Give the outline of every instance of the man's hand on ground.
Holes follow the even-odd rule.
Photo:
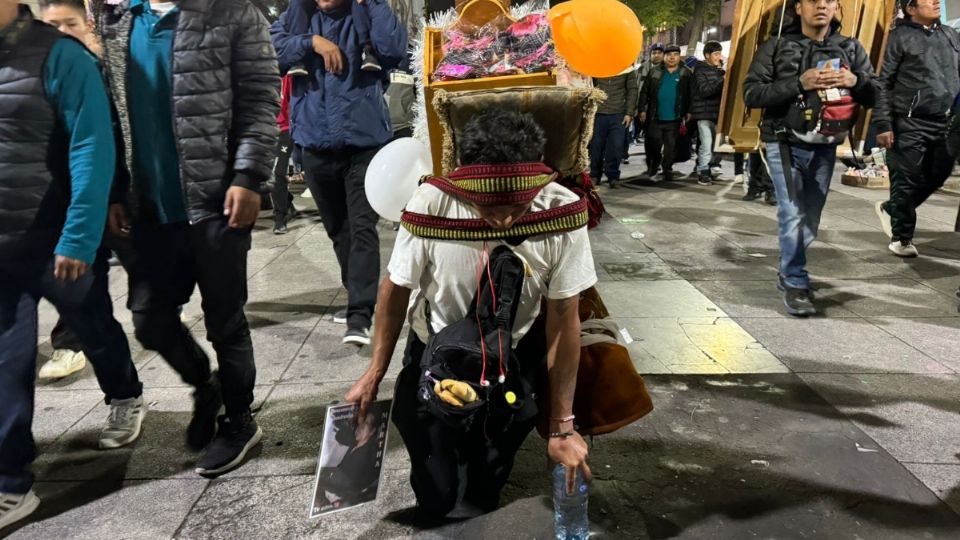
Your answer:
[[[62,282],[72,282],[77,280],[87,272],[89,265],[82,261],[68,257],[57,255],[55,259],[54,274],[55,278]]]
[[[249,189],[238,186],[233,186],[228,189],[224,204],[224,215],[229,217],[229,227],[236,229],[246,228],[252,226],[259,214],[261,202],[259,193]]]
[[[562,438],[553,437],[548,440],[548,455],[553,462],[564,466],[566,470],[567,493],[572,494],[575,488],[576,470],[580,469],[585,482],[590,482],[593,476],[587,463],[588,449],[586,442],[577,432],[571,436]]]
[[[376,400],[380,384],[382,377],[372,371],[368,370],[364,374],[345,395],[345,401],[359,405],[360,409],[357,418],[358,422],[362,422],[366,415],[370,404]]]
[[[336,44],[320,36],[313,36],[312,41],[313,49],[323,60],[325,69],[331,73],[338,75],[343,71],[344,65],[344,60],[342,52]]]
[[[895,142],[895,137],[892,131],[881,133],[876,136],[876,140],[878,145],[884,149],[888,149],[892,148]]]
[[[131,227],[125,208],[122,204],[111,204],[108,213],[108,222],[110,232],[116,236],[129,239]]]

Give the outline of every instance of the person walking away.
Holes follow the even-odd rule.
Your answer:
[[[637,108],[638,110],[637,121],[637,133],[638,141],[642,131],[644,134],[644,144],[645,160],[647,168],[642,177],[652,178],[657,170],[650,170],[650,157],[652,154],[651,148],[645,135],[646,130],[646,126],[644,122],[640,121],[639,114],[642,109],[639,99],[642,95],[644,85],[648,76],[654,68],[658,67],[662,64],[664,55],[664,46],[658,42],[651,45],[648,60],[642,64],[638,74],[638,82],[639,92]]]
[[[711,166],[713,159],[713,148],[723,91],[725,73],[723,69],[722,48],[719,42],[709,41],[703,47],[704,60],[698,63],[694,70],[692,86],[692,96],[690,108],[691,119],[696,122],[699,141],[697,160],[698,185],[712,185]]]
[[[573,430],[572,408],[580,346],[579,294],[597,282],[586,226],[587,216],[582,211],[577,225],[557,227],[541,215],[562,213],[579,198],[552,180],[552,171],[541,163],[545,144],[544,132],[530,114],[491,108],[471,118],[458,142],[460,168],[447,176],[462,189],[456,197],[429,181],[422,184],[411,199],[380,292],[374,353],[369,367],[344,398],[360,405],[361,415],[376,398],[408,314],[411,327],[401,373],[397,378],[392,414],[411,459],[411,482],[421,512],[431,519],[441,519],[463,502],[483,512],[495,511],[521,445],[536,424],[538,414],[550,415],[547,452],[552,462],[566,466],[569,485],[578,468],[589,481],[588,450],[583,438]],[[535,400],[527,399],[506,423],[492,411],[500,411],[489,401],[469,427],[449,425],[420,401],[421,362],[428,338],[464,320],[477,290],[477,269],[487,252],[495,255],[507,245],[527,268],[510,336],[504,338],[507,350],[512,337],[519,365],[500,380],[515,384],[520,377],[533,387],[545,371],[550,391],[550,411],[537,411]],[[483,228],[472,227],[471,240],[444,240],[445,236],[464,231],[458,221],[480,222]],[[545,326],[533,324],[545,305]]]
[[[265,18],[249,0],[181,0],[175,3],[156,0],[134,0],[122,3],[104,3],[95,5],[109,80],[124,138],[132,143],[124,153],[133,178],[125,203],[110,206],[110,226],[114,234],[130,237],[135,257],[129,272],[128,308],[132,311],[136,337],[145,349],[157,351],[194,391],[193,415],[187,428],[187,446],[201,452],[195,472],[211,478],[238,467],[263,435],[251,412],[257,375],[250,329],[243,309],[247,299],[247,256],[251,243],[251,230],[259,212],[261,187],[272,177],[277,142],[280,80]],[[207,337],[216,353],[219,372],[213,373],[207,356],[178,316],[178,307],[188,302],[196,286],[200,291]]]
[[[672,181],[674,159],[681,126],[687,119],[690,97],[690,90],[692,75],[691,71],[680,63],[680,47],[671,44],[666,47],[663,64],[651,70],[644,83],[640,95],[640,119],[646,126],[646,137],[649,141],[648,152],[648,170],[646,176],[651,178],[662,165],[664,181]]]
[[[864,107],[871,107],[875,101],[874,70],[861,44],[855,39],[839,34],[840,22],[835,18],[839,0],[788,0],[784,5],[778,32],[759,48],[744,81],[744,101],[748,107],[762,109],[761,140],[766,144],[767,160],[778,203],[778,217],[780,256],[778,283],[787,312],[795,316],[808,316],[816,314],[806,263],[806,250],[816,238],[823,209],[834,172],[837,145],[844,140],[855,121],[855,110],[849,107],[834,108],[834,104],[858,104]]]
[[[306,182],[319,210],[326,232],[332,242],[340,268],[341,282],[347,291],[347,311],[334,314],[334,321],[348,324],[342,343],[359,346],[369,345],[380,269],[380,248],[377,227],[379,217],[369,204],[364,189],[366,169],[376,152],[394,137],[384,93],[388,71],[400,65],[407,53],[407,34],[385,0],[365,0],[362,7],[370,23],[370,40],[384,72],[363,71],[362,38],[353,15],[353,0],[319,0],[308,29],[298,30],[291,26],[296,19],[289,10],[271,27],[273,41],[279,56],[280,68],[284,71],[301,62],[311,75],[297,78],[290,108],[299,112],[291,118],[291,135],[295,144],[303,147],[303,166]]]
[[[292,85],[292,76],[288,74],[281,79],[281,101],[280,112],[277,117],[277,122],[280,133],[277,144],[276,157],[273,174],[274,181],[271,191],[271,196],[274,213],[274,234],[279,235],[288,233],[287,223],[298,213],[293,203],[293,197],[289,190],[289,181],[288,177],[293,146],[289,133],[289,104]]]
[[[97,442],[101,449],[119,448],[138,439],[145,410],[141,388],[124,330],[114,318],[105,270],[90,268],[107,264],[105,255],[97,256],[105,225],[116,155],[109,100],[94,56],[78,41],[33,18],[30,8],[13,0],[0,0],[0,167],[0,388],[3,404],[0,408],[0,531],[34,513],[40,501],[32,489],[34,478],[29,466],[36,456],[32,434],[38,331],[38,301],[46,298],[78,337],[93,367],[111,412]]]
[[[595,185],[599,186],[605,174],[612,189],[619,187],[621,173],[620,168],[625,152],[626,131],[631,125],[636,114],[635,104],[638,100],[638,84],[634,68],[632,66],[615,77],[594,79],[595,87],[605,92],[607,98],[599,106],[594,123],[593,137],[590,144],[590,174]]]
[[[955,98],[960,92],[960,38],[954,29],[940,23],[941,8],[939,0],[900,0],[904,15],[890,32],[879,79],[877,102],[873,117],[878,145],[887,149],[887,164],[891,175],[890,198],[875,205],[883,229],[890,242],[887,249],[895,255],[901,257],[916,257],[919,253],[913,242],[916,228],[917,208],[943,185],[952,172],[955,159],[947,150],[946,137],[950,111]]]

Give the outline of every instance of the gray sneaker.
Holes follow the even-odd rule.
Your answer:
[[[343,338],[342,343],[346,345],[367,346],[371,345],[370,329],[365,327],[354,327],[352,328],[348,328]]]
[[[348,312],[346,308],[343,308],[333,313],[332,317],[332,321],[337,324],[346,324],[348,319]]]
[[[16,494],[9,494],[0,492],[0,530],[26,518],[34,512],[40,504],[40,500],[32,490],[27,493],[22,495]]]
[[[142,422],[146,412],[142,394],[141,396],[124,400],[112,400],[109,406],[110,410],[106,425],[101,432],[99,438],[99,449],[116,449],[127,445],[135,441],[140,435]]]

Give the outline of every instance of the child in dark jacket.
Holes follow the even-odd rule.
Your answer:
[[[379,60],[373,50],[370,37],[370,19],[362,0],[349,0],[351,4],[351,15],[363,48],[361,70],[366,71],[378,72],[382,70]],[[287,12],[287,19],[291,25],[290,32],[304,34],[310,31],[310,21],[317,10],[316,0],[291,0]],[[304,76],[308,74],[302,63],[292,66],[287,73],[294,76]]]

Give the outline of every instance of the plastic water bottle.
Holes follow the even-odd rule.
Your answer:
[[[587,540],[589,536],[588,501],[588,486],[584,480],[581,471],[577,469],[574,493],[571,495],[567,495],[566,482],[566,468],[562,465],[557,465],[553,472],[553,491],[555,515],[555,540]]]

